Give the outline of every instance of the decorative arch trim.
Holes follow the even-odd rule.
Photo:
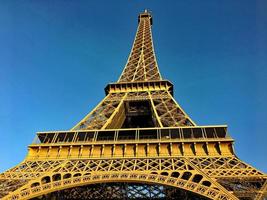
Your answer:
[[[174,177],[155,174],[147,174],[143,172],[128,172],[114,172],[87,174],[80,176],[72,176],[67,178],[54,181],[50,177],[51,182],[46,183],[42,183],[42,179],[43,180],[50,176],[44,176],[36,181],[30,183],[23,189],[19,191],[15,191],[11,194],[3,198],[9,200],[26,199],[30,199],[36,197],[53,192],[75,187],[92,184],[107,182],[133,182],[137,183],[158,184],[175,187],[177,188],[186,190],[211,199],[225,200],[230,199],[238,199],[232,195],[218,189],[206,186],[200,183],[196,183],[191,180],[185,180],[181,178],[176,178]]]

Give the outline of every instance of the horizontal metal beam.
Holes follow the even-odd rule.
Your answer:
[[[164,90],[168,90],[173,96],[173,85],[170,81],[166,80],[156,80],[154,81],[144,81],[126,82],[122,82],[112,83],[108,84],[105,88],[105,91],[106,95],[110,93],[111,92],[134,92],[139,91],[137,92],[146,91]]]

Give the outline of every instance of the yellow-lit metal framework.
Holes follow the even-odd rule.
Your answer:
[[[169,186],[192,192],[197,195],[211,199],[265,199],[267,192],[267,175],[238,159],[233,150],[233,139],[229,136],[226,125],[206,126],[197,126],[173,98],[173,85],[168,80],[163,80],[159,72],[154,51],[151,31],[152,17],[150,13],[146,11],[138,16],[139,24],[131,52],[126,65],[117,83],[109,83],[105,89],[106,96],[90,113],[69,131],[38,132],[34,142],[29,146],[28,153],[24,161],[0,175],[0,198],[13,200],[18,199],[30,199],[36,197],[41,197],[54,192],[76,187],[100,183],[127,182],[151,184],[159,184],[165,186]],[[152,127],[129,127],[131,117],[141,114],[151,117]],[[129,105],[134,102],[134,107]],[[144,110],[146,105],[149,110]]]

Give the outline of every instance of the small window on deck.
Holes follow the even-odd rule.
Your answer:
[[[170,133],[169,129],[162,129],[161,132],[161,139],[170,139]]]
[[[224,138],[226,136],[226,132],[225,127],[217,127],[219,128],[215,128],[215,130],[217,134],[218,137],[220,138]]]
[[[55,135],[55,133],[50,133],[46,134],[46,136],[43,142],[44,143],[51,143]]]
[[[179,139],[180,138],[179,129],[178,128],[176,129],[172,129],[170,130],[171,134],[171,139]]]
[[[85,141],[89,142],[92,141],[93,141],[95,132],[86,132]]]
[[[215,138],[216,136],[214,128],[205,128],[206,134],[208,139],[209,138]]]
[[[66,133],[58,133],[58,135],[56,141],[57,142],[64,142],[64,138],[66,137]]]
[[[192,132],[191,128],[184,128],[182,129],[184,138],[192,138]]]
[[[70,132],[69,134],[68,132],[65,138],[65,141],[63,142],[72,142],[74,136],[74,132]]]
[[[139,133],[139,139],[157,139],[157,131],[156,129],[154,130],[140,130]]]
[[[38,139],[39,139],[41,143],[45,143],[46,138],[47,134],[43,133],[39,134],[38,135]]]
[[[193,137],[196,138],[202,138],[203,137],[201,128],[192,128],[193,132]]]
[[[98,131],[97,140],[97,141],[112,140],[114,140],[115,131],[100,131],[99,133]]]
[[[77,136],[77,142],[81,142],[85,140],[86,132],[79,132]]]
[[[129,140],[134,140],[136,136],[136,131],[134,130],[128,130],[126,131],[119,131],[118,134],[118,140],[127,140],[131,139]]]

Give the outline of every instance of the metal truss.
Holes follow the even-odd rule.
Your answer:
[[[105,89],[106,96],[95,108],[69,131],[39,132],[33,144],[29,145],[28,154],[23,162],[1,174],[0,175],[0,198],[5,200],[28,199],[165,199],[206,199],[233,200],[237,199],[248,200],[258,200],[267,198],[267,175],[238,159],[233,150],[233,139],[228,135],[226,126],[197,126],[173,98],[173,85],[168,81],[161,78],[158,68],[154,51],[151,32],[152,16],[147,11],[139,15],[139,23],[133,46],[126,65],[117,83],[109,83]]]
[[[157,90],[151,89],[151,91],[116,93],[110,93],[103,101],[98,104],[95,109],[91,112],[80,122],[71,130],[96,129],[111,129],[120,128],[125,118],[124,111],[125,113],[125,102],[130,101],[142,101],[146,100],[150,102],[151,108],[154,117],[157,121],[157,125],[160,127],[168,127],[191,126],[196,126],[192,119],[186,114],[175,100],[168,90]],[[116,119],[117,121],[119,117],[120,122],[111,124]]]
[[[153,80],[160,80],[161,76],[159,72],[155,55],[153,45],[151,29],[152,16],[148,13],[140,17],[138,28],[137,31],[131,52],[126,65],[124,69],[122,74],[119,79],[119,82],[144,81]]]
[[[104,128],[106,123],[113,115],[117,110],[118,107],[120,107],[123,101],[123,96],[125,96],[125,94],[122,94],[121,93],[114,95],[115,94],[111,94],[107,96],[106,97],[102,102],[100,102],[98,106],[94,109],[79,123],[72,129],[76,130],[75,129],[79,130],[86,129],[100,129]],[[117,98],[114,98],[115,95]]]
[[[237,199],[237,197],[245,197],[248,199],[257,199],[256,196],[263,195],[266,185],[267,177],[262,173],[234,157],[195,158],[195,157],[183,158],[175,158],[119,159],[88,159],[37,161],[27,161],[5,173],[6,180],[20,180],[25,181],[23,186],[19,185],[17,190],[3,199],[27,199],[68,188],[72,188],[84,185],[108,182],[129,182],[153,184],[157,184],[171,186],[188,191],[190,191],[201,196],[218,199]],[[49,167],[45,168],[42,166],[54,166],[54,168]],[[34,176],[29,174],[35,174],[36,178],[29,178]],[[215,175],[210,172],[217,171]],[[36,166],[34,169],[30,166]],[[25,175],[28,171],[28,176]],[[234,196],[229,191],[233,192]]]
[[[153,91],[150,93],[151,97],[152,105],[153,109],[158,117],[159,123],[164,127],[194,126],[195,124],[176,102],[172,96],[169,91]]]
[[[226,199],[235,199],[235,197],[229,193],[222,187],[210,178],[201,173],[196,169],[185,159],[173,159],[163,158],[161,159],[127,159],[93,160],[70,160],[66,161],[55,170],[44,173],[37,178],[30,181],[20,188],[12,195],[8,195],[5,199],[27,199],[67,188],[71,188],[87,184],[107,182],[124,182],[149,183],[173,186],[182,189],[191,191],[197,194],[211,198]]]

